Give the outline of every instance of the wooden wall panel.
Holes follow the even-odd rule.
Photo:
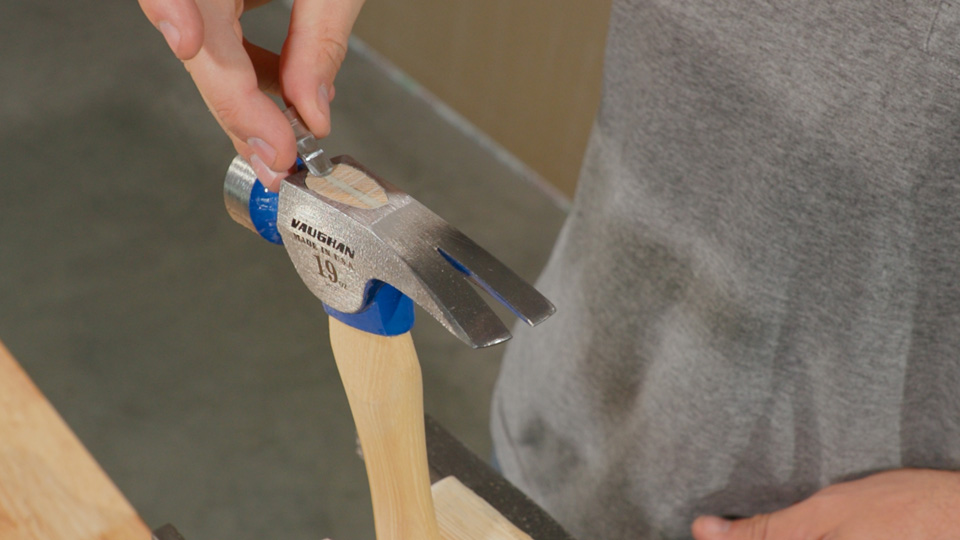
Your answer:
[[[568,195],[572,195],[586,142],[599,100],[602,61],[611,0],[368,0],[355,28],[355,34]]]

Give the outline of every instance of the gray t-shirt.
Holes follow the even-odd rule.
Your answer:
[[[602,105],[590,142],[575,203],[539,286],[558,306],[558,314],[536,329],[519,328],[504,361],[492,409],[494,443],[505,474],[584,540],[687,538],[692,518],[701,513],[742,516],[779,509],[803,499],[827,484],[899,467],[960,468],[960,3],[898,1],[616,0],[608,40]]]

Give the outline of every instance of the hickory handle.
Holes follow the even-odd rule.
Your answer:
[[[393,337],[379,336],[353,328],[331,317],[330,322],[331,345],[359,436],[370,487],[377,540],[440,540],[430,485],[424,429],[422,380],[419,362],[409,332]]]

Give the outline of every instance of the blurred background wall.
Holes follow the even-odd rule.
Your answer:
[[[355,34],[568,196],[572,197],[586,143],[599,100],[602,59],[611,0],[369,0],[355,27]]]

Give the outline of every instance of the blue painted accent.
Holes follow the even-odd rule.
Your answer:
[[[276,244],[282,244],[283,242],[276,225],[278,210],[278,194],[268,191],[260,181],[256,180],[251,190],[248,208],[251,220],[257,232],[265,239]]]
[[[414,324],[414,304],[412,300],[392,286],[386,283],[372,280],[368,286],[366,306],[358,313],[348,314],[335,310],[324,304],[324,309],[329,315],[346,324],[360,330],[379,335],[388,336],[396,336],[410,331]]]
[[[495,289],[488,284],[472,271],[442,249],[437,248],[438,253],[442,256],[457,270],[464,274],[473,282],[501,304],[507,308],[516,316],[522,320],[529,320]]]

